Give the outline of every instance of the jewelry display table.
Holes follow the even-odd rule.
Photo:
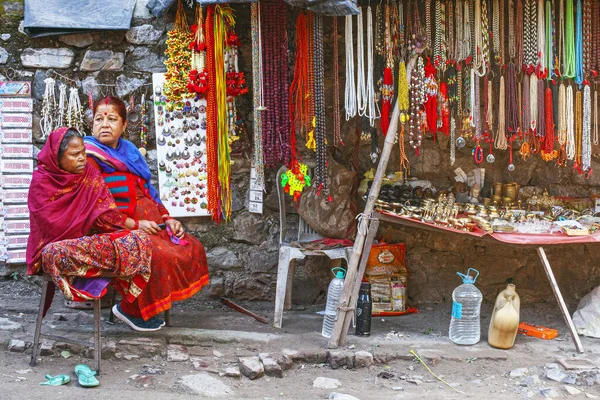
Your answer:
[[[573,341],[579,353],[584,353],[583,347],[553,273],[552,269],[542,246],[594,243],[600,243],[600,232],[585,236],[568,236],[561,233],[549,234],[498,233],[488,233],[478,228],[472,232],[459,230],[454,228],[436,225],[382,211],[374,211],[369,218],[370,222],[365,245],[362,252],[365,256],[361,260],[358,276],[362,278],[364,271],[363,261],[366,266],[366,261],[379,226],[379,222],[382,221],[414,228],[470,236],[476,239],[510,245],[533,247],[537,248],[537,252],[559,306],[568,326]]]

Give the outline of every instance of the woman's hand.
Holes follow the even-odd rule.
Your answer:
[[[184,231],[181,223],[174,219],[172,218],[165,221],[166,226],[170,228],[172,233],[177,237],[181,239],[184,235]]]
[[[139,223],[139,227],[138,229],[150,234],[156,234],[161,231],[161,230],[157,223],[153,221],[147,220],[139,220],[138,223]]]

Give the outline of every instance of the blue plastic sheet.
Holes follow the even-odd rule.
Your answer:
[[[81,0],[24,0],[24,30],[30,37],[37,37],[109,30],[129,30],[135,4],[135,0],[103,0],[99,1]]]
[[[307,9],[316,13],[331,16],[336,16],[355,15],[359,14],[359,8],[355,0],[283,0],[288,4],[295,7]]]

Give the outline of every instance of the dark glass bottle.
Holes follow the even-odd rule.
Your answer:
[[[370,336],[371,330],[372,307],[371,290],[371,284],[367,282],[362,282],[361,285],[359,295],[357,302],[356,315],[356,325],[355,336]]]

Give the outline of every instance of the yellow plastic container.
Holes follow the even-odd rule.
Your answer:
[[[520,299],[515,290],[515,285],[509,284],[506,289],[499,294],[496,300],[489,328],[488,337],[488,343],[493,347],[503,349],[509,349],[513,347],[519,325],[520,305]]]

